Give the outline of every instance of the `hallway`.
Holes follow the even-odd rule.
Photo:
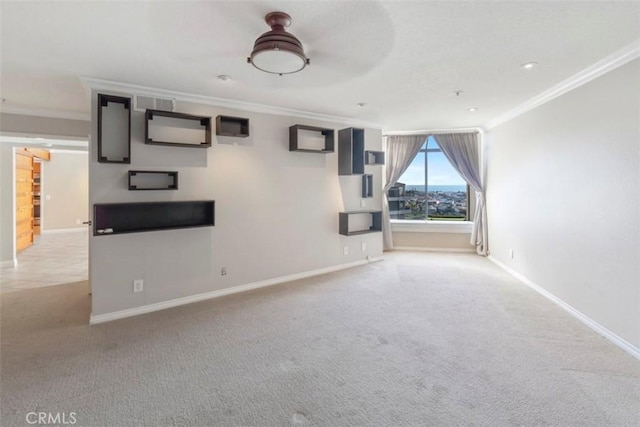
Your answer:
[[[44,234],[37,237],[35,243],[18,254],[18,266],[2,268],[0,274],[0,293],[11,292],[24,289],[37,288],[88,280],[88,239],[87,230],[81,230],[77,232],[73,232]]]

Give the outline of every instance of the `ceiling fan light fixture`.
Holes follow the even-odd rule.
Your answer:
[[[256,39],[253,50],[246,61],[263,72],[282,75],[295,73],[300,71],[310,64],[310,60],[306,56],[301,42],[293,35],[285,30],[291,23],[291,17],[287,14],[283,12],[271,12],[265,16],[265,21],[273,29],[265,33]]]

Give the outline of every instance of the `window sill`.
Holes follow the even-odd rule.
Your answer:
[[[411,232],[434,233],[470,234],[473,226],[473,221],[444,221],[408,220],[395,220],[391,219],[391,226],[392,232]]]

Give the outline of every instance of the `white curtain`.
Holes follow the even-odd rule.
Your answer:
[[[383,202],[383,222],[382,226],[383,234],[383,244],[384,250],[388,250],[393,249],[393,244],[387,195],[387,191],[394,185],[409,166],[427,139],[428,135],[395,135],[387,137],[385,145],[386,160],[385,163],[385,180],[382,192]]]
[[[480,149],[477,133],[456,133],[454,134],[443,134],[433,135],[445,156],[475,192],[476,200],[476,208],[473,220],[473,226],[471,236],[471,244],[475,245],[477,253],[486,257],[488,250],[487,215],[485,201],[485,191],[482,178],[480,164]]]

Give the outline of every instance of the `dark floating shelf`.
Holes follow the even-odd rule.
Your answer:
[[[385,153],[381,151],[374,151],[368,150],[366,151],[365,152],[365,164],[370,165],[384,165],[385,161]]]
[[[366,174],[362,176],[362,198],[372,198],[373,196],[373,175],[369,174]]]
[[[297,149],[293,150],[289,150],[292,151],[306,153],[322,153],[326,154],[334,152],[334,150],[329,150],[321,149],[323,150],[305,149]]]
[[[303,125],[298,124],[289,127],[289,151],[308,153],[316,153],[325,154],[334,152],[334,129],[325,128]],[[318,149],[300,148],[300,131],[319,132],[324,138],[324,145],[322,149]]]
[[[107,163],[130,164],[131,126],[131,98],[102,94],[98,94],[98,114],[97,121],[98,133],[97,137],[98,151],[98,163]]]
[[[339,234],[346,236],[352,236],[373,233],[382,231],[382,211],[368,211],[357,211],[339,212]],[[364,214],[369,214],[371,217],[371,226],[367,229],[349,231],[349,217],[352,215],[361,215]]]
[[[163,145],[194,148],[207,148],[211,146],[211,117],[207,117],[167,111],[157,110],[151,110],[147,109],[145,115],[145,144],[158,145]],[[175,140],[164,141],[154,140],[150,137],[150,127],[155,117],[161,117],[171,119],[172,126],[165,126],[177,132],[188,130],[191,131],[196,130],[204,133],[204,141],[197,143]]]
[[[132,191],[137,190],[178,190],[178,171],[147,171],[133,170],[128,172],[128,189]]]
[[[203,201],[157,202],[126,203],[94,204],[94,236],[99,236],[173,229],[215,226],[215,202],[211,200]]]
[[[219,115],[216,118],[216,135],[220,136],[239,137],[249,137],[249,119],[237,117]]]

